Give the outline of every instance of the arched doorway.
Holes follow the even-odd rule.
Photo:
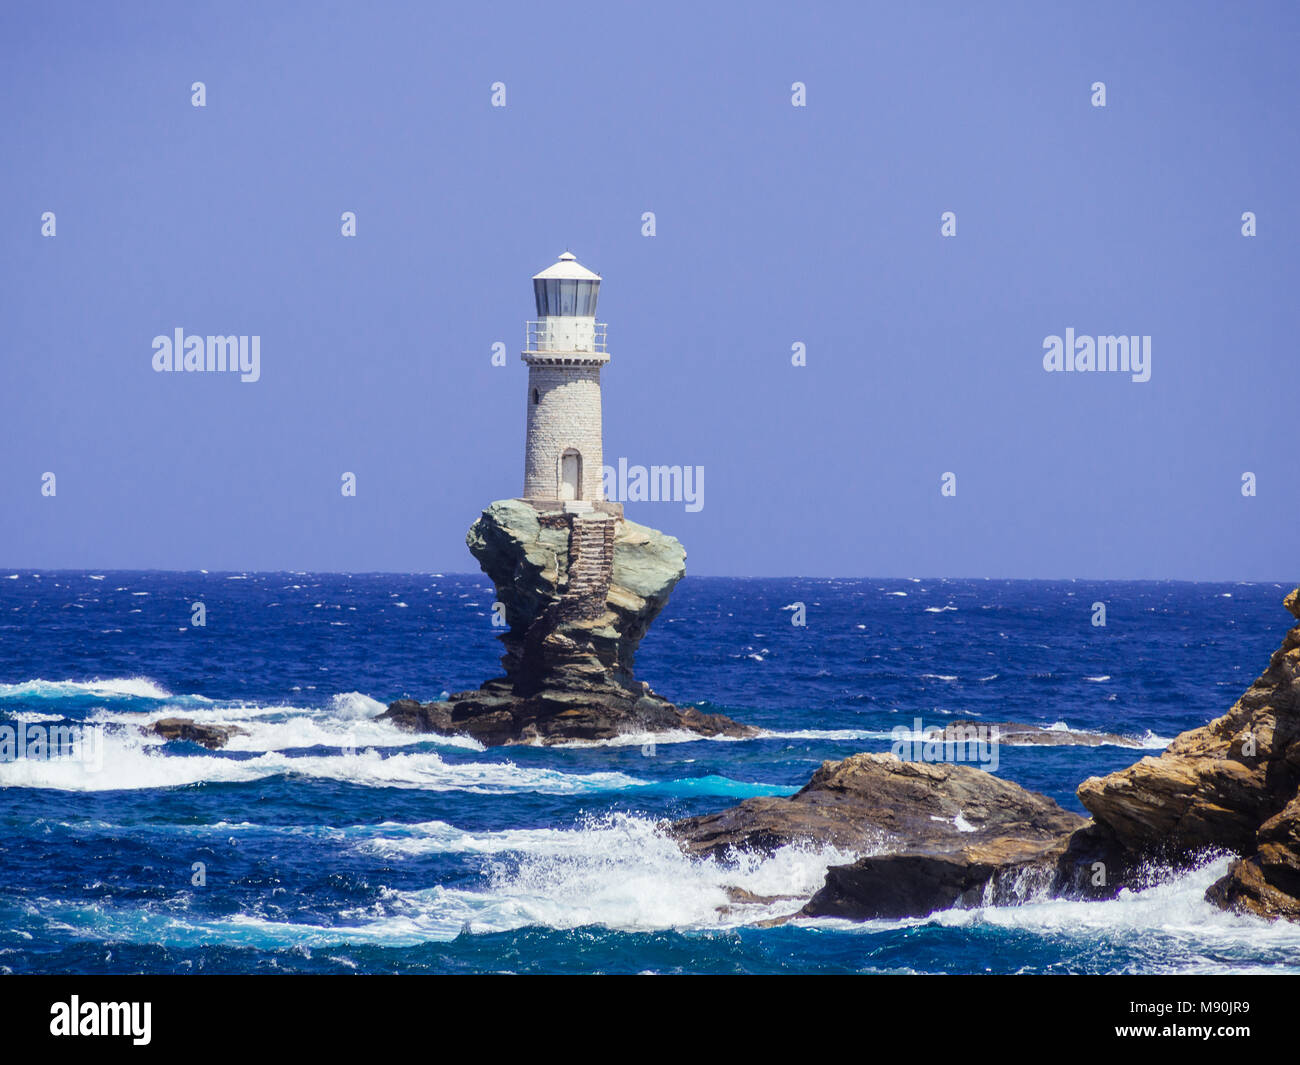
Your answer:
[[[582,458],[578,451],[570,449],[562,453],[560,464],[560,500],[578,500],[582,498]]]

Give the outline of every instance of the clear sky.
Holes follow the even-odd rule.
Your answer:
[[[483,505],[522,491],[526,368],[517,357],[532,308],[530,277],[567,248],[605,277],[600,307],[613,357],[604,373],[605,459],[704,467],[704,507],[633,502],[627,515],[682,538],[693,574],[1295,579],[1300,500],[1296,439],[1300,118],[1300,4],[1169,3],[622,4],[6,3],[0,11],[0,567],[471,571],[463,534]],[[153,337],[186,333],[259,335],[261,377],[153,372]],[[1044,371],[1043,339],[1065,334],[1151,336],[1151,378]],[[356,212],[357,237],[340,235],[342,212]],[[940,235],[942,212],[955,212],[957,236]],[[357,475],[356,497],[341,495],[342,473]],[[191,106],[193,82],[205,83],[206,107]],[[1241,235],[1245,211],[1255,212],[1257,236]],[[806,84],[806,107],[792,106],[793,83]],[[791,365],[794,343],[806,344],[807,366]],[[945,472],[956,474],[956,496],[940,495]],[[55,237],[42,236],[42,213],[55,213]]]

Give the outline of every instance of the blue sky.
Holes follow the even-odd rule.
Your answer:
[[[1293,579],[1300,490],[1295,452],[1300,8],[1293,4],[356,4],[7,4],[0,16],[0,288],[5,327],[0,369],[0,565],[8,567],[470,571],[463,533],[484,505],[522,490],[526,369],[517,357],[532,306],[529,277],[567,248],[605,277],[600,306],[613,358],[604,375],[605,460],[704,466],[705,505],[629,503],[628,516],[679,536],[697,574]],[[174,331],[261,336],[261,379],[152,372],[152,338]],[[1065,332],[1151,336],[1152,378],[1044,372],[1043,339]],[[341,212],[356,211],[358,236],[340,236]],[[940,236],[942,212],[956,212],[957,236]],[[342,472],[357,474],[356,498],[340,495]],[[206,107],[191,107],[192,82],[206,83]],[[791,106],[793,82],[807,84],[807,107]],[[1256,213],[1258,235],[1242,237],[1242,212]],[[791,366],[792,343],[807,344],[807,366]],[[942,473],[956,473],[957,496],[940,495]],[[1106,82],[1106,107],[1091,106],[1093,82]],[[506,84],[506,107],[491,107],[492,83]],[[44,211],[56,213],[56,237],[40,235]],[[57,496],[41,495],[42,473],[56,473]],[[509,349],[505,368],[490,364],[495,341]],[[656,236],[641,236],[644,211],[656,213]],[[1257,496],[1241,495],[1244,472],[1257,475]]]

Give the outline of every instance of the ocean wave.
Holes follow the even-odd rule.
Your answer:
[[[848,729],[794,729],[796,730],[765,731],[758,736],[749,738],[757,739],[823,740],[837,742],[843,742],[865,740],[879,740],[892,738],[892,732],[888,730]]]
[[[87,681],[48,681],[40,678],[13,684],[0,684],[0,700],[55,700],[75,698],[168,700],[175,697],[148,677],[98,679]]]
[[[1163,749],[1171,742],[1171,738],[1159,736],[1149,729],[1142,734],[1135,736],[1128,736],[1121,734],[1122,738],[1132,741],[1142,748],[1151,749]],[[1070,726],[1063,721],[1057,721],[1047,725],[1041,726],[1044,730],[1080,735],[1103,735],[1107,734],[1102,728],[1075,728]],[[1106,743],[1100,746],[1117,746],[1120,744]]]
[[[629,732],[605,739],[595,740],[573,740],[545,745],[553,749],[583,749],[641,747],[698,742],[713,739],[737,739],[741,737],[706,737],[691,731],[680,729],[655,732]],[[539,741],[528,746],[543,746]]]
[[[1085,956],[1132,958],[1135,952],[1144,955],[1143,971],[1211,972],[1244,971],[1233,955],[1252,958],[1259,971],[1276,971],[1274,964],[1296,970],[1300,949],[1300,926],[1229,913],[1204,900],[1207,888],[1226,873],[1232,859],[1223,856],[1190,871],[1164,871],[1157,884],[1138,891],[1123,890],[1113,899],[1095,901],[1048,898],[1012,905],[943,910],[922,918],[855,923],[837,919],[799,919],[799,924],[870,935],[907,928],[913,936],[928,928],[940,933],[947,930],[992,929],[1011,931],[1053,942],[1078,965]]]
[[[138,726],[166,715],[183,716],[201,724],[233,725],[245,733],[232,735],[223,749],[235,752],[264,752],[321,747],[346,749],[403,747],[424,744],[480,751],[485,749],[482,743],[466,735],[447,736],[406,731],[375,717],[384,711],[385,704],[356,691],[332,695],[324,708],[234,703],[216,703],[199,708],[167,704],[151,709],[147,717],[136,711],[99,710],[89,718],[95,724]]]
[[[76,758],[24,759],[0,763],[0,786],[83,792],[162,789],[201,784],[245,783],[275,777],[293,777],[383,787],[490,794],[525,792],[565,795],[614,791],[647,786],[651,783],[616,771],[573,774],[551,769],[520,767],[510,762],[447,763],[437,752],[404,753],[385,756],[373,749],[351,753],[291,757],[274,751],[251,758],[237,758],[222,754],[180,755],[166,753],[163,746],[126,733],[105,733],[102,764],[88,764]]]
[[[485,749],[483,744],[469,736],[445,736],[429,733],[416,733],[402,730],[386,721],[343,719],[297,715],[282,721],[262,721],[245,718],[238,726],[247,731],[247,735],[232,735],[226,745],[225,750],[241,752],[265,752],[322,747],[349,749],[403,747],[424,744],[481,751]]]
[[[469,832],[438,821],[414,826],[391,826],[395,837],[367,841],[362,846],[391,860],[453,852],[484,857],[479,883],[457,888],[438,886],[415,890],[381,889],[377,899],[363,907],[340,912],[337,926],[270,920],[255,913],[206,920],[174,907],[163,913],[154,908],[32,900],[30,918],[61,932],[92,939],[156,943],[178,948],[216,943],[263,948],[314,948],[350,944],[405,946],[528,927],[570,928],[591,927],[636,931],[732,928],[794,913],[823,882],[828,865],[851,862],[857,855],[836,849],[788,845],[769,857],[743,856],[733,863],[688,858],[657,822],[641,817],[615,812],[570,828]]]
[[[38,680],[0,687],[0,707],[7,696],[14,702],[38,700],[56,709],[61,701],[71,710],[88,701],[95,705],[85,720],[91,724],[132,729],[166,716],[181,716],[202,724],[237,726],[248,734],[232,736],[225,749],[240,752],[266,752],[319,747],[350,749],[369,747],[404,747],[423,743],[481,751],[484,745],[470,737],[411,733],[374,718],[383,713],[386,704],[355,690],[332,695],[323,709],[272,703],[221,702],[196,695],[176,697],[146,677],[124,680],[83,682]],[[66,714],[19,711],[7,714],[10,719],[35,722],[66,719]]]
[[[708,795],[733,799],[793,793],[797,789],[783,785],[743,781],[717,775],[651,780],[615,771],[573,773],[550,768],[521,766],[509,761],[448,762],[435,751],[384,754],[374,747],[326,754],[287,755],[274,750],[243,759],[228,751],[209,754],[175,754],[161,740],[125,730],[104,733],[101,759],[89,763],[78,758],[22,759],[0,763],[0,786],[78,792],[138,791],[208,784],[240,784],[277,777],[335,781],[365,786],[494,795],[528,792],[556,795],[575,795],[629,791],[678,797]]]
[[[356,690],[332,695],[329,701],[329,708],[336,716],[355,718],[371,718],[383,713],[386,708],[385,704]]]

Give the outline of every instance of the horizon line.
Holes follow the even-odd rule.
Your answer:
[[[937,575],[921,576],[838,575],[760,574],[712,574],[687,572],[682,578],[737,580],[906,581],[911,582],[930,581],[1087,582],[1216,584],[1300,586],[1300,578],[1253,578],[1118,577],[1068,576],[1042,577]],[[16,576],[50,574],[99,574],[103,573],[196,575],[205,576],[298,575],[336,576],[410,576],[490,578],[481,571],[414,570],[244,569],[182,569],[126,567],[25,567],[0,567],[0,580],[11,579]]]

